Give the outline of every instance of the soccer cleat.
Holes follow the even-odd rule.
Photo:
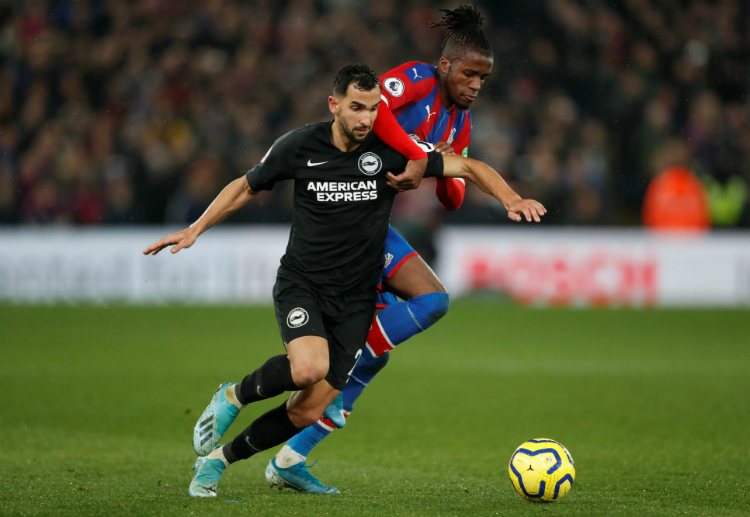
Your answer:
[[[275,458],[272,458],[266,469],[265,476],[272,489],[275,485],[280,490],[285,487],[291,488],[301,492],[311,493],[332,494],[341,493],[334,487],[328,487],[323,485],[316,477],[309,473],[304,462],[298,463],[288,468],[282,468],[277,466],[275,462]]]
[[[329,420],[338,428],[343,428],[346,424],[346,419],[343,412],[343,406],[342,393],[339,393],[337,397],[329,404],[323,413],[322,417]]]
[[[225,396],[226,389],[235,384],[227,382],[220,385],[214,394],[209,404],[200,417],[194,428],[193,445],[195,453],[200,456],[205,456],[211,452],[232,423],[238,414],[240,409],[228,402]]]
[[[219,459],[209,459],[206,457],[199,457],[195,462],[193,466],[194,472],[194,477],[189,487],[189,494],[194,497],[216,497],[217,486],[220,478],[225,468],[224,462]]]

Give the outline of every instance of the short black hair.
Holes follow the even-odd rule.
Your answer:
[[[337,73],[333,82],[333,94],[341,96],[345,95],[349,85],[353,85],[358,89],[362,91],[369,91],[380,85],[378,76],[371,68],[363,64],[348,64],[341,68]]]
[[[474,52],[487,57],[493,57],[493,52],[489,40],[481,28],[483,24],[483,17],[475,8],[469,5],[464,5],[453,10],[440,9],[444,13],[440,23],[432,23],[430,27],[446,27],[448,31],[441,45],[442,55],[451,61],[461,57],[467,52]]]

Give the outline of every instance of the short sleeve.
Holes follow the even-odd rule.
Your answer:
[[[296,153],[296,147],[294,143],[293,132],[290,132],[278,139],[272,146],[258,164],[249,170],[246,174],[246,179],[252,191],[271,190],[277,182],[292,178],[293,167],[291,165],[291,159]]]

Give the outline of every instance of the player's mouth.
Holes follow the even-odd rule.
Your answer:
[[[474,95],[462,94],[461,96],[467,104],[471,104],[476,98],[476,96]]]
[[[358,136],[362,137],[367,135],[369,131],[369,128],[355,128],[354,131],[354,133]]]

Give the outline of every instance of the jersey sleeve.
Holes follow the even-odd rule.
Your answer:
[[[395,117],[387,105],[388,104],[382,103],[378,111],[378,115],[373,126],[373,131],[377,137],[381,139],[384,143],[410,160],[416,160],[428,157],[423,149],[421,149],[399,124]]]
[[[436,185],[436,195],[444,210],[451,211],[458,209],[464,200],[466,187],[464,178],[438,177]]]
[[[292,158],[295,154],[296,148],[293,136],[294,132],[290,132],[276,140],[261,161],[246,173],[246,179],[252,191],[271,190],[276,182],[291,179],[293,168],[290,163]]]

